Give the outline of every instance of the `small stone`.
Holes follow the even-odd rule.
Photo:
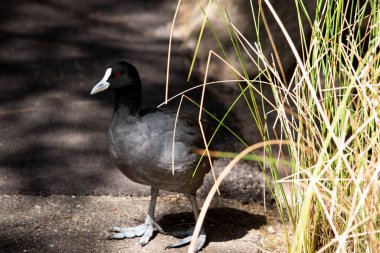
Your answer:
[[[272,227],[274,226],[270,226],[267,228],[267,232],[271,234],[274,234],[276,232],[274,228]]]
[[[259,243],[261,239],[261,235],[254,235],[256,236],[252,236],[251,241],[251,242],[255,243]]]
[[[74,206],[78,209],[83,210],[84,208],[84,206],[80,204],[76,204],[78,205]]]
[[[36,204],[34,207],[35,209],[40,210],[42,207],[41,206]]]

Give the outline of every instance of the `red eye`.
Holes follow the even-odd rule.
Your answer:
[[[115,74],[115,78],[119,78],[121,75],[121,73],[120,72],[116,72]]]

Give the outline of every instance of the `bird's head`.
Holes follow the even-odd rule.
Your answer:
[[[136,88],[140,88],[141,85],[139,75],[135,67],[131,64],[125,61],[121,61],[112,65],[107,69],[103,78],[95,85],[91,91],[90,95],[97,93],[107,90],[113,90],[118,91],[116,90],[126,89],[128,90]]]

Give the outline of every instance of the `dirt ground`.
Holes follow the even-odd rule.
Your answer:
[[[116,241],[106,240],[110,226],[136,224],[144,219],[147,206],[148,187],[131,182],[113,166],[106,149],[106,134],[113,108],[111,96],[88,96],[92,86],[102,77],[107,66],[111,63],[121,59],[126,59],[138,68],[143,84],[143,105],[152,106],[160,104],[164,98],[166,66],[170,24],[174,11],[173,2],[168,0],[156,1],[78,1],[59,0],[55,1],[2,1],[0,12],[0,133],[0,252],[161,252],[175,238],[165,235],[159,235],[147,246],[141,249],[136,239]],[[221,197],[214,204],[208,215],[206,227],[209,234],[209,241],[203,252],[281,252],[285,243],[268,196],[268,212],[264,213],[262,209],[264,183],[259,167],[255,163],[241,162],[221,186]],[[157,212],[160,222],[170,230],[178,224],[188,224],[190,213],[183,213],[183,207],[191,211],[186,201],[171,193],[163,193],[159,200]],[[201,82],[195,77],[187,83],[188,66],[180,49],[180,41],[174,41],[172,50],[170,96]],[[244,121],[244,106],[238,107],[232,112],[226,123],[252,143],[259,138],[252,129],[248,135],[241,129],[254,124]],[[220,90],[214,90],[207,94],[206,107],[218,116],[223,115],[226,109],[226,100],[234,101],[233,90],[217,95]],[[215,147],[220,150],[242,150],[243,146],[237,143],[234,138],[222,131],[217,137]],[[199,194],[203,199],[212,185],[212,176],[208,175]],[[218,174],[229,161],[221,159],[214,162]],[[183,109],[196,114],[196,108],[187,102]],[[176,100],[168,106],[174,110],[180,100]],[[185,248],[165,252],[185,252]],[[195,98],[199,97],[199,92],[189,94]]]
[[[128,226],[141,224],[144,220],[149,198],[145,197],[75,196],[54,195],[47,197],[18,195],[14,196],[0,196],[0,252],[149,252],[153,253],[164,252],[186,252],[187,247],[176,249],[164,249],[171,243],[176,242],[176,238],[170,235],[170,231],[188,227],[194,222],[192,217],[191,208],[187,201],[180,197],[174,196],[158,197],[156,216],[158,221],[169,235],[157,234],[149,244],[144,247],[139,246],[138,239],[109,240],[109,229],[113,226],[123,225]],[[264,213],[262,207],[255,205],[244,205],[237,201],[221,199],[215,199],[206,219],[205,228],[208,234],[206,247],[201,251],[206,253],[229,252],[233,253],[280,252],[286,252],[281,224],[277,220],[275,213],[271,212]]]

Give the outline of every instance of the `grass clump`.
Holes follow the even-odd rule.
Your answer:
[[[303,60],[298,66],[295,72],[291,98],[294,102],[299,117],[296,126],[297,134],[288,131],[287,135],[296,140],[290,146],[292,160],[298,165],[293,168],[293,175],[288,178],[294,185],[293,208],[295,234],[292,243],[291,252],[378,252],[380,248],[380,204],[379,200],[380,156],[379,102],[380,60],[380,23],[379,2],[375,0],[360,1],[317,1],[316,17],[313,23],[313,29],[309,45],[305,50]],[[283,118],[282,123],[287,126],[290,120]],[[301,70],[301,63],[305,71]]]
[[[262,144],[247,145],[247,149],[237,156],[226,169],[226,173],[221,175],[209,196],[213,196],[219,183],[238,160],[258,148],[263,148],[268,161],[264,166],[263,159],[257,159],[262,165],[264,170],[269,167],[271,178],[267,178],[268,185],[275,197],[277,206],[285,226],[292,229],[285,230],[289,252],[380,252],[380,71],[380,2],[376,0],[350,1],[337,0],[333,1],[316,0],[316,8],[313,14],[307,12],[302,1],[296,1],[298,16],[307,19],[311,29],[305,29],[305,22],[299,22],[302,42],[301,48],[296,48],[268,0],[258,1],[258,9],[252,8],[253,29],[257,31],[257,41],[248,41],[238,29],[239,25],[230,22],[227,9],[223,9],[218,0],[211,1],[217,4],[240,62],[240,66],[230,66],[239,82],[239,87],[257,125],[263,140]],[[269,15],[273,16],[284,35],[285,40],[281,43],[288,43],[297,62],[290,79],[285,80],[280,61],[287,62],[275,56],[269,59],[262,51],[260,41],[260,28],[265,27],[267,34],[272,33],[266,23],[266,19]],[[273,158],[282,157],[273,153],[271,146],[285,143],[288,148],[288,177],[279,178],[280,172]],[[273,111],[277,112],[281,130],[278,136],[269,136],[266,115]],[[269,86],[273,93],[272,102],[263,97],[258,102],[253,94],[262,93],[263,85]],[[254,81],[250,79],[245,59],[251,59],[253,64],[260,70]],[[213,32],[221,48],[222,56],[211,52],[208,60],[216,59],[228,65],[228,60],[218,39],[218,35]],[[291,185],[290,195],[285,193],[283,186],[284,182]],[[212,24],[205,16],[205,22],[212,30]],[[203,207],[200,218],[201,222],[206,211]],[[275,40],[272,48],[276,51]],[[273,107],[268,111],[268,103]],[[311,35],[304,32],[311,30]],[[198,42],[202,43],[201,36]]]

